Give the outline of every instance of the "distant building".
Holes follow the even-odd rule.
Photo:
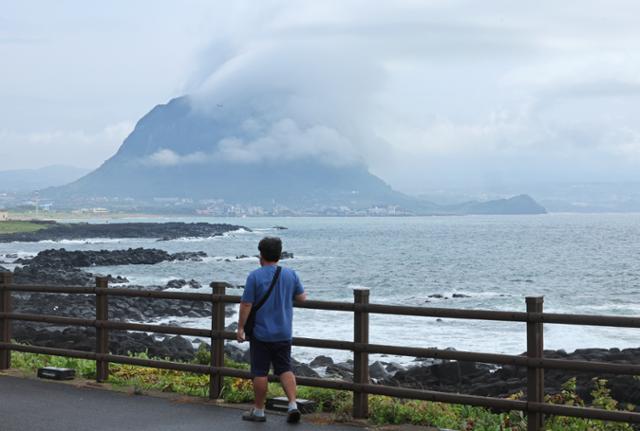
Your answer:
[[[0,211],[0,221],[5,221],[9,219],[9,215],[8,212]]]

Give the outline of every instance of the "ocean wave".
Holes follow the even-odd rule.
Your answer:
[[[168,276],[160,277],[148,276],[134,275],[126,275],[129,281],[128,285],[153,286],[165,286],[169,281],[179,279],[184,279],[184,277],[178,274]]]
[[[147,238],[86,238],[84,239],[72,239],[50,240],[43,240],[35,242],[41,244],[63,244],[70,245],[93,244],[101,244],[118,243],[136,241],[144,240]]]
[[[225,234],[221,235],[205,237],[182,237],[164,240],[162,240],[162,242],[202,242],[214,240],[222,238]],[[156,240],[161,241],[161,239]]]
[[[358,284],[348,284],[347,287],[348,289],[359,290],[372,290],[372,287],[362,285]]]
[[[13,264],[16,260],[21,259],[27,259],[35,257],[37,253],[33,252],[19,251],[15,251],[17,252],[12,252],[8,253],[0,254],[0,261],[1,261],[7,264]]]
[[[208,257],[203,257],[201,262],[207,263],[224,262],[242,262],[253,261],[257,262],[258,258],[254,256],[250,256],[237,258],[236,256],[206,256]]]
[[[220,236],[225,237],[234,236],[236,235],[255,234],[259,233],[252,230],[248,230],[243,228],[241,228],[231,231],[225,232]]]
[[[247,230],[243,228],[241,228],[231,231],[225,232],[220,235],[216,235],[205,237],[182,237],[169,239],[165,241],[178,242],[203,242],[207,241],[218,240],[236,235],[253,234],[254,232]]]
[[[640,312],[640,304],[636,303],[606,303],[608,304],[594,305],[586,305],[579,308],[583,311],[593,311],[602,312],[602,311],[618,315],[628,312],[629,314],[634,313]]]

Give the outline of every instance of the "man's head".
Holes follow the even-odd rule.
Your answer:
[[[274,263],[279,261],[282,253],[282,242],[280,238],[276,237],[264,237],[259,243],[258,248],[260,252],[260,256],[262,261],[267,262]]]

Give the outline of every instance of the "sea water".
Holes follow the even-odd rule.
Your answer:
[[[146,221],[189,221],[226,222],[251,228],[212,238],[185,238],[159,242],[154,239],[92,239],[72,241],[0,244],[0,254],[15,253],[26,256],[48,248],[64,248],[72,250],[120,249],[132,247],[162,248],[169,252],[204,251],[210,256],[201,262],[166,262],[154,265],[95,267],[87,271],[126,276],[132,284],[161,285],[172,279],[195,279],[205,286],[198,291],[207,291],[210,281],[227,281],[235,285],[243,285],[247,274],[259,264],[254,257],[236,259],[236,255],[257,255],[257,243],[264,235],[279,235],[283,240],[285,250],[294,253],[294,258],[281,263],[297,271],[311,299],[351,302],[354,288],[369,287],[371,303],[457,308],[524,311],[526,296],[544,296],[546,312],[640,316],[640,214],[548,214],[532,216],[389,217],[375,218],[302,217],[282,218],[191,218],[151,219]],[[379,315],[372,315],[370,336],[373,343],[409,346],[450,348],[497,353],[522,353],[526,348],[525,325],[521,323]],[[571,350],[588,347],[640,347],[640,330],[546,324],[545,329],[545,348]],[[348,340],[354,335],[352,313],[299,309],[294,316],[294,336]],[[297,347],[293,353],[298,359],[309,360],[320,353],[346,360],[350,353]],[[206,328],[211,324],[207,319],[166,317],[165,321],[176,321],[186,326]],[[237,319],[237,315],[226,319],[228,325]],[[228,289],[230,294],[240,294],[242,290]],[[392,359],[405,362],[414,358]],[[274,226],[286,226],[285,231]]]

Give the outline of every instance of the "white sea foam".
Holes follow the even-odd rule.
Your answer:
[[[165,240],[172,242],[203,242],[215,240],[218,240],[237,235],[251,234],[254,233],[243,228],[241,228],[231,231],[225,232],[220,235],[216,235],[205,237],[182,237]]]
[[[640,262],[633,253],[628,253],[628,239],[640,235],[637,219],[616,215],[549,215],[542,218],[520,218],[487,217],[489,224],[470,218],[408,218],[399,223],[397,219],[354,219],[302,218],[296,220],[297,231],[289,231],[291,249],[308,253],[282,263],[295,267],[312,299],[352,302],[351,287],[372,287],[371,302],[466,308],[488,308],[506,311],[524,311],[524,296],[540,292],[545,294],[545,310],[549,312],[632,315],[640,313],[640,296],[638,289]],[[471,321],[371,314],[371,342],[387,344],[518,354],[525,350],[526,335],[522,323]],[[138,285],[165,285],[171,279],[196,279],[204,284],[215,278],[241,283],[254,257],[236,260],[235,255],[256,253],[255,246],[248,243],[272,230],[265,227],[280,223],[271,219],[250,219],[260,226],[251,233],[241,231],[207,239],[197,237],[194,244],[175,242],[165,246],[170,252],[201,250],[211,255],[204,262],[131,266],[126,271],[118,267],[116,271]],[[548,348],[572,350],[582,347],[638,347],[637,331],[611,328],[545,325],[545,343]],[[296,335],[329,339],[352,338],[353,314],[295,309],[294,330]],[[294,348],[294,357],[306,361],[320,354],[326,354],[338,360],[349,358],[351,353],[308,348]],[[10,243],[0,245],[3,254],[28,250],[36,252],[50,245]],[[210,319],[199,320],[190,318],[186,324],[206,328],[210,326]],[[112,247],[135,247],[139,240],[133,240]],[[410,363],[414,358],[389,358],[383,360]],[[432,294],[442,294],[450,299],[427,298]],[[69,249],[86,249],[92,246],[68,245]],[[454,292],[472,297],[451,299]],[[357,234],[352,237],[348,225],[353,223]],[[574,247],[577,237],[585,246]],[[374,248],[381,243],[385,244],[384,251]],[[210,292],[208,286],[193,291]],[[224,263],[225,258],[237,264]]]
[[[19,259],[26,259],[35,257],[36,253],[32,252],[20,251],[10,253],[0,254],[0,260],[1,260],[7,263],[12,263]]]
[[[179,275],[173,275],[161,277],[154,276],[126,275],[130,285],[151,286],[162,286],[166,285],[169,281],[179,279],[183,279],[186,277]]]
[[[82,239],[72,239],[50,240],[45,240],[37,241],[38,244],[63,244],[68,245],[91,244],[105,244],[129,242],[135,241],[137,242],[154,241],[154,239],[144,238],[86,238]]]
[[[370,290],[373,288],[368,286],[357,284],[348,284],[347,287],[349,289],[357,290],[361,289]]]
[[[208,256],[202,258],[202,262],[206,263],[225,262],[229,263],[234,262],[239,262],[256,261],[257,263],[258,257],[252,256],[237,258],[236,256],[229,255],[224,256]]]
[[[202,242],[214,240],[222,238],[222,235],[216,235],[218,236],[200,237],[182,237],[165,240],[161,241],[164,242]]]

